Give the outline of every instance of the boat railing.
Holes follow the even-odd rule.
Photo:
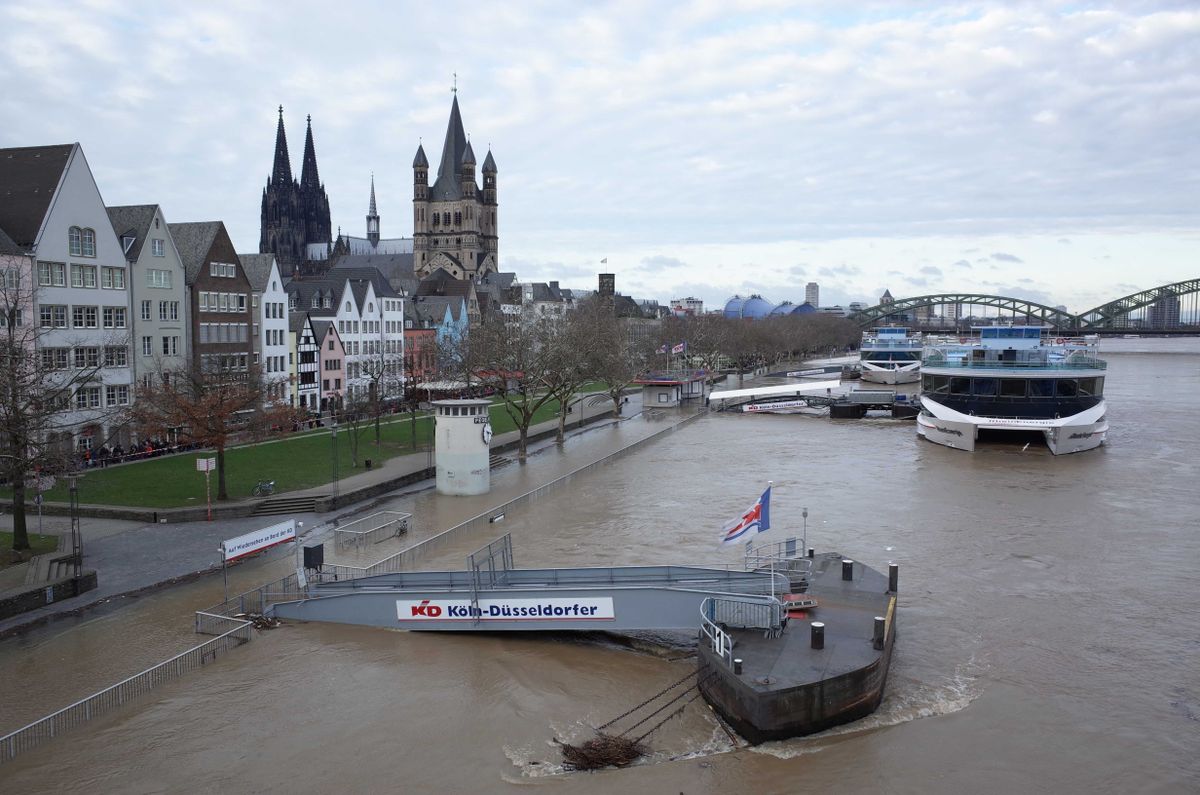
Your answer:
[[[719,656],[729,665],[733,664],[732,652],[733,640],[727,631],[728,628],[747,629],[760,629],[774,637],[783,631],[783,605],[776,599],[765,600],[761,597],[722,596],[705,598],[701,604],[701,637],[708,642],[713,653]]]
[[[781,541],[765,543],[758,546],[747,545],[745,552],[745,566],[747,571],[763,571],[770,570],[778,574],[788,574],[790,579],[807,579],[811,573],[813,560],[806,558],[802,539],[793,537]]]
[[[1007,370],[1106,370],[1108,364],[1104,360],[1091,356],[1070,355],[1061,359],[1046,358],[1005,360],[991,357],[985,358],[978,358],[971,356],[958,356],[930,355],[928,352],[922,360],[922,367],[931,368]]]

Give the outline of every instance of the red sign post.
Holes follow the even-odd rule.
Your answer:
[[[207,521],[212,521],[211,505],[210,472],[216,468],[216,457],[209,457],[207,458],[198,458],[196,461],[196,467],[197,471],[203,471],[205,475],[206,489],[207,517]]]

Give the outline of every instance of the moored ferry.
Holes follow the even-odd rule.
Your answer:
[[[1037,326],[997,326],[977,328],[978,337],[964,338],[927,337],[921,360],[922,374],[921,412],[917,419],[917,433],[930,441],[958,449],[974,450],[981,432],[1041,432],[1052,454],[1078,453],[1104,444],[1108,428],[1103,390],[1107,363],[1097,357],[1097,337],[1070,338],[1049,336],[1047,330]]]
[[[897,327],[881,327],[863,333],[860,349],[860,368],[862,381],[892,385],[919,381],[922,350],[920,334],[911,334],[907,328]]]

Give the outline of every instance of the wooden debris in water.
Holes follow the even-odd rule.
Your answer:
[[[560,746],[565,765],[571,770],[592,770],[608,767],[626,767],[648,752],[646,747],[632,739],[621,736],[601,733],[595,737],[577,745],[557,741]]]

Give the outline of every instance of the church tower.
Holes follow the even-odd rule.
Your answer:
[[[367,237],[372,246],[377,246],[380,238],[380,220],[377,210],[374,181],[372,173],[371,182],[369,209],[366,218],[366,227]]]
[[[307,259],[308,244],[319,243],[328,248],[331,240],[331,228],[329,202],[318,173],[310,117],[308,123],[300,183],[293,178],[283,119],[283,109],[280,105],[273,167],[262,196],[260,244],[259,252],[274,254],[284,273],[289,275]]]
[[[475,281],[498,268],[498,237],[496,225],[496,165],[490,149],[483,165],[484,188],[481,192],[476,179],[476,156],[465,133],[455,90],[435,183],[430,187],[428,183],[429,164],[422,146],[418,148],[413,164],[414,176],[414,269],[419,277],[424,277],[441,268],[457,279]]]

